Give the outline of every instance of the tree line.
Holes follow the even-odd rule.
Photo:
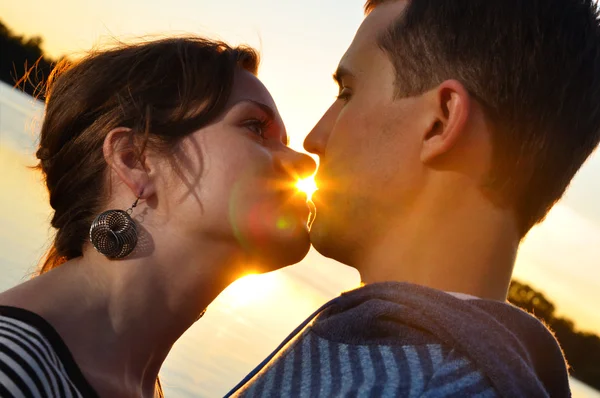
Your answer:
[[[510,285],[508,297],[509,302],[533,314],[547,325],[554,333],[562,348],[570,368],[572,376],[593,387],[600,390],[600,338],[596,334],[577,331],[572,320],[556,316],[554,304],[541,293],[537,291],[529,285],[513,280]]]
[[[51,71],[56,61],[46,56],[41,48],[43,40],[40,36],[35,36],[28,38],[15,34],[0,20],[0,80],[12,86],[16,86],[27,94],[41,98],[43,94],[43,86]]]

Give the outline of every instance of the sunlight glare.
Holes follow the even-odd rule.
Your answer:
[[[249,274],[239,279],[229,286],[221,295],[219,304],[232,308],[236,308],[250,306],[264,305],[266,300],[273,294],[281,282],[280,277],[277,273],[271,273],[263,274]]]
[[[307,178],[298,180],[297,184],[296,182],[296,187],[299,191],[304,192],[307,196],[307,200],[311,200],[312,196],[317,189],[318,191],[318,188],[314,179],[314,176],[312,176]]]

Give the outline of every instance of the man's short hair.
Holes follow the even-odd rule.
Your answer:
[[[600,137],[600,33],[598,7],[593,0],[409,0],[404,12],[379,38],[379,45],[389,56],[396,70],[396,93],[400,97],[419,95],[448,79],[458,79],[481,106],[492,123],[493,160],[492,169],[484,186],[494,201],[515,210],[522,237],[534,225],[543,219],[552,206],[560,199],[576,172],[598,144]],[[367,14],[381,4],[397,0],[368,0],[364,8]]]

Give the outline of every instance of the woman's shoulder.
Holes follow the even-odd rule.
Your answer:
[[[66,397],[97,396],[85,380],[62,339],[50,324],[42,317],[30,311],[16,307],[0,305],[0,396]]]

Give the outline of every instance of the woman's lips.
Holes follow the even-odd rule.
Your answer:
[[[300,197],[296,197],[289,201],[288,202],[289,205],[294,208],[295,212],[296,212],[301,216],[304,218],[308,218],[308,217],[310,213],[310,208],[308,203],[306,199],[306,195],[302,195],[304,196],[304,198]]]
[[[310,208],[307,202],[307,195],[303,192],[297,191],[296,189],[290,190],[281,191],[279,196],[283,208],[291,208],[294,212],[296,214],[304,219],[308,219],[310,212]]]

